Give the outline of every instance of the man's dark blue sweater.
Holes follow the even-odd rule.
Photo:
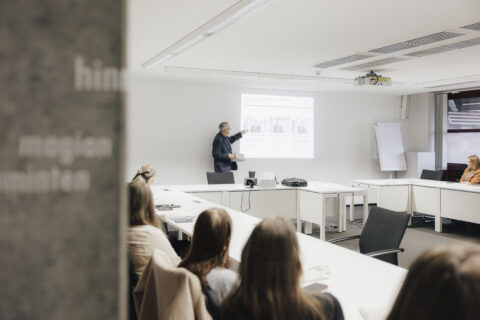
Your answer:
[[[236,162],[232,162],[228,157],[228,154],[232,154],[231,144],[243,137],[240,132],[233,136],[229,137],[224,136],[220,131],[215,137],[213,141],[212,155],[214,159],[214,166],[215,172],[229,172],[232,170],[236,170],[237,166]]]

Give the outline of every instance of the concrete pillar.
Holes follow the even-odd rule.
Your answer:
[[[51,0],[35,1],[0,1],[0,58],[0,287],[0,318],[4,320],[13,319],[64,320],[107,319],[126,319],[126,249],[124,237],[126,228],[124,163],[124,115],[121,72],[124,52],[123,18],[124,2],[117,0]]]

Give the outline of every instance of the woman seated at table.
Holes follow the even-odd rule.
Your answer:
[[[139,181],[141,181],[147,183],[148,185],[152,185],[154,181],[154,178],[156,174],[156,170],[151,166],[149,164],[145,164],[145,165],[140,166],[135,175],[132,179],[132,182]]]
[[[216,308],[237,282],[238,278],[238,274],[230,269],[229,254],[229,248],[232,230],[232,221],[226,210],[213,208],[203,211],[198,217],[195,223],[192,239],[189,250],[179,266],[185,268],[195,274],[199,279],[204,293],[209,295],[213,300],[213,309],[207,299],[207,306],[210,312]]]
[[[302,267],[299,255],[299,247],[294,226],[290,221],[282,218],[275,217],[265,219],[255,227],[242,252],[240,270],[240,283],[225,300],[221,310],[222,319],[229,320],[261,320],[265,319],[288,320],[292,319],[301,320],[319,319],[323,320],[336,319],[344,319],[340,304],[333,295],[322,293],[309,293],[300,287],[300,279],[302,272]]]
[[[470,320],[479,319],[480,309],[479,305],[480,299],[480,246],[473,244],[458,244],[456,245],[439,247],[429,250],[418,258],[411,267],[401,290],[387,320],[401,320],[405,319],[414,320]]]
[[[129,225],[127,238],[129,258],[137,275],[141,277],[144,269],[151,257],[154,249],[159,249],[168,255],[171,260],[173,265],[177,265],[180,261],[180,259],[172,247],[166,235],[159,227],[159,222],[154,209],[152,194],[149,186],[144,182],[140,181],[132,182],[128,185],[129,195]]]
[[[480,184],[480,162],[479,157],[475,155],[472,155],[468,157],[467,167],[464,172],[459,182],[461,183],[472,184]]]

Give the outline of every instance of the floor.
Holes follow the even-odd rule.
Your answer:
[[[408,227],[400,247],[405,248],[405,252],[399,254],[399,265],[407,269],[415,259],[424,251],[438,245],[445,245],[463,242],[475,242],[480,243],[480,225],[468,225],[462,222],[456,221],[444,221],[442,234],[434,231],[434,222],[430,221],[424,222],[423,218],[419,217],[414,219],[411,227]],[[363,227],[362,220],[351,222],[347,220],[347,231],[339,233],[335,229],[327,230],[326,236],[327,240],[339,237],[343,237],[360,234]],[[358,240],[350,240],[338,245],[354,250],[358,251]],[[314,225],[312,236],[319,237],[319,228]],[[355,207],[356,216],[360,216],[362,207]],[[332,223],[336,223],[333,219]],[[333,225],[329,224],[327,227]]]

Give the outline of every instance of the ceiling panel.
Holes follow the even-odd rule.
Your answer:
[[[311,66],[329,68],[321,72],[322,76],[341,78],[358,76],[361,71],[339,70],[356,65],[359,57],[371,50],[411,41],[415,46],[397,53],[400,56],[417,51],[430,49],[454,42],[460,42],[480,34],[473,26],[480,21],[480,0],[439,1],[435,0],[407,0],[394,2],[378,0],[321,0],[273,0],[269,4],[219,33],[212,36],[168,61],[167,65],[180,67],[313,76],[317,70]],[[129,11],[129,68],[139,70],[141,63],[234,3],[227,0],[205,0],[200,3],[183,0],[140,0],[130,1],[135,10]],[[476,46],[422,57],[418,56],[383,67],[385,76],[391,76],[393,81],[409,83],[418,79],[427,81],[439,78],[464,76],[478,69],[480,50]],[[148,74],[164,74],[162,67],[148,71]],[[365,58],[365,63],[382,59],[382,54],[377,58]],[[391,58],[390,53],[383,58]]]

